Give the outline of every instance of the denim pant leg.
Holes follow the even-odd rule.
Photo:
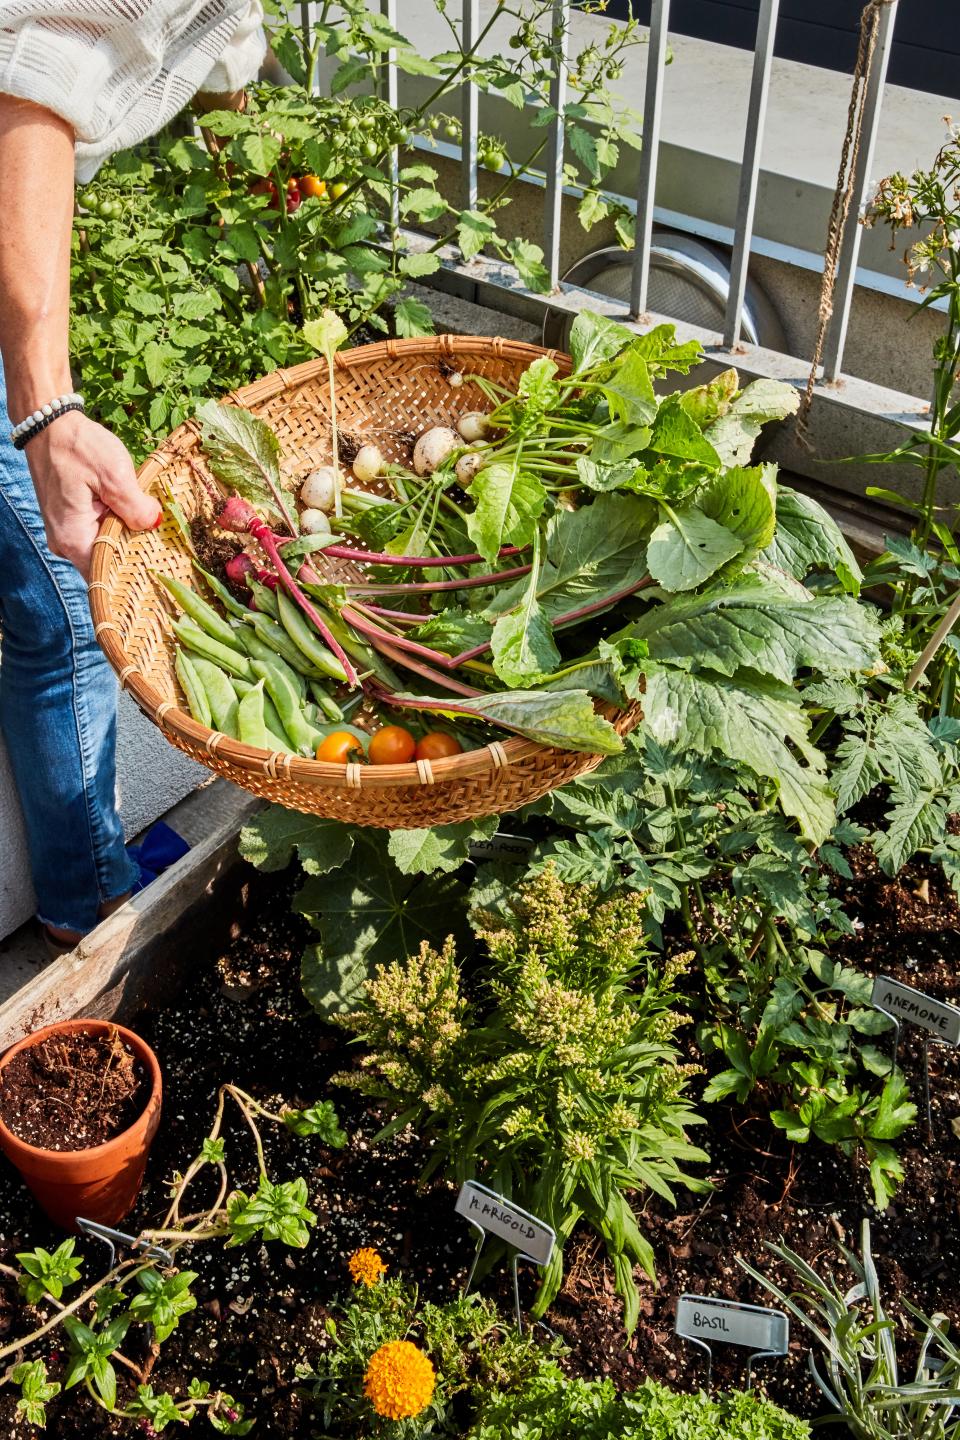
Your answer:
[[[117,689],[115,679],[93,635],[85,582],[71,564],[50,554],[32,481],[23,455],[10,442],[3,378],[0,370],[0,680],[0,723],[24,812],[39,918],[55,927],[85,932],[97,924],[99,904],[126,893],[138,875],[124,848],[124,838],[116,806],[115,751]]]

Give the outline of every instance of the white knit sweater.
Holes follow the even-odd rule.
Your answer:
[[[215,93],[234,92],[256,76],[265,54],[261,0],[58,0],[54,5],[25,0],[0,0],[0,93],[14,95],[51,110],[72,124],[76,138],[76,173],[81,183],[89,180],[106,157],[155,133],[201,89]]]

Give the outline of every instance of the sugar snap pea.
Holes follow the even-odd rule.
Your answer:
[[[310,691],[316,704],[327,719],[334,722],[344,719],[344,713],[341,707],[324,689],[321,683],[312,679],[308,682]]]
[[[238,713],[239,740],[243,743],[263,750],[272,751],[278,748],[265,721],[264,692],[264,683],[261,678],[239,702]]]
[[[154,571],[153,576],[164,586],[177,602],[186,615],[196,622],[205,632],[215,640],[231,648],[236,648],[236,642],[227,621],[205,600],[188,586],[173,577]]]
[[[303,700],[307,697],[307,678],[297,670],[288,664],[286,660],[249,625],[238,626],[238,637],[250,659],[274,664],[285,673],[300,695]]]
[[[182,618],[173,622],[171,627],[179,640],[191,651],[219,666],[230,674],[246,680],[253,678],[249,659],[239,651],[221,643],[210,636],[193,621],[188,618]]]
[[[294,749],[306,755],[313,755],[323,736],[310,723],[303,713],[299,695],[284,675],[268,662],[252,661],[254,672],[264,681],[266,690],[276,707],[285,732]]]
[[[267,644],[285,660],[287,664],[304,676],[317,676],[319,672],[316,667],[293,642],[281,624],[258,612],[250,612],[247,622],[262,641]]]
[[[283,726],[275,706],[269,695],[265,693],[263,699],[264,721],[267,730],[278,742],[273,748],[284,750],[292,750],[285,739],[279,739],[285,735]],[[253,683],[233,678],[232,684],[240,702],[256,687]],[[263,684],[259,680],[257,684]]]
[[[293,642],[313,665],[324,674],[339,680],[346,681],[347,675],[342,665],[333,653],[324,646],[295,603],[281,589],[276,594],[281,624]]]
[[[212,719],[213,728],[234,739],[239,738],[237,719],[239,704],[230,677],[217,665],[201,656],[191,657],[194,669],[201,681],[206,695]]]
[[[200,565],[195,559],[194,565],[216,597],[224,607],[227,613],[239,619],[245,619],[249,612],[249,607],[237,599],[226,585]]]
[[[252,577],[248,577],[248,584],[256,604],[257,612],[265,614],[276,621],[280,619],[276,593],[268,587]]]
[[[175,665],[176,674],[187,701],[188,707],[193,718],[200,724],[210,729],[212,725],[212,716],[208,700],[202,683],[187,652],[178,646],[176,654]]]

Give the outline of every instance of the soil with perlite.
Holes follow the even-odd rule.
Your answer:
[[[353,1059],[342,1033],[323,1026],[304,1002],[297,977],[306,928],[288,909],[292,877],[255,877],[245,915],[228,946],[198,958],[190,985],[168,1007],[140,1017],[135,1025],[157,1052],[164,1072],[165,1108],[142,1196],[128,1226],[154,1224],[166,1205],[166,1181],[196,1153],[212,1117],[218,1085],[230,1079],[265,1100],[301,1106],[329,1095],[337,1105],[351,1142],[342,1152],[265,1127],[268,1166],[274,1179],[304,1174],[319,1224],[305,1252],[273,1245],[231,1249],[198,1247],[180,1257],[200,1274],[194,1288],[200,1302],[153,1360],[141,1331],[131,1331],[123,1351],[158,1388],[181,1392],[194,1374],[240,1398],[259,1422],[253,1434],[307,1440],[313,1427],[308,1403],[298,1389],[295,1367],[314,1360],[326,1341],[324,1323],[334,1299],[347,1291],[346,1258],[359,1245],[376,1245],[391,1268],[417,1282],[426,1298],[452,1297],[464,1278],[474,1241],[453,1210],[454,1191],[442,1182],[417,1188],[424,1151],[410,1133],[375,1151],[369,1146],[379,1118],[355,1095],[327,1090],[327,1077]],[[833,1265],[842,1284],[847,1278],[836,1260],[837,1241],[856,1247],[862,1217],[871,1216],[874,1252],[905,1356],[911,1329],[904,1300],[960,1323],[960,1057],[943,1046],[931,1046],[932,1138],[927,1139],[925,1117],[901,1143],[907,1179],[887,1211],[876,1214],[864,1172],[821,1146],[793,1146],[760,1114],[737,1107],[703,1107],[710,1122],[695,1137],[710,1152],[711,1195],[680,1198],[675,1211],[654,1197],[643,1206],[642,1221],[657,1254],[659,1284],[644,1282],[640,1324],[625,1342],[610,1268],[592,1236],[578,1233],[569,1248],[566,1284],[547,1319],[570,1346],[570,1373],[608,1376],[629,1387],[651,1374],[679,1388],[695,1388],[706,1380],[704,1359],[672,1333],[675,1298],[686,1291],[762,1304],[767,1298],[735,1262],[738,1255],[790,1286],[762,1243],[781,1239],[817,1266]],[[843,899],[862,927],[847,941],[844,958],[948,1000],[960,1001],[960,909],[940,874],[915,865],[890,882],[861,851]],[[6,1166],[0,1174],[0,1262],[11,1265],[18,1250],[57,1243],[57,1237]],[[789,1356],[756,1367],[770,1396],[806,1416],[822,1413],[824,1405],[807,1371],[807,1340],[794,1323]],[[51,1404],[47,1435],[79,1440],[122,1432],[79,1390]],[[249,1137],[231,1120],[226,1148],[234,1184],[247,1189],[255,1179]],[[12,1282],[0,1284],[0,1344],[31,1326]],[[730,1386],[746,1380],[744,1351],[716,1346],[713,1383]],[[0,1390],[0,1436],[31,1433],[15,1415],[15,1391]],[[901,1054],[922,1111],[920,1045],[907,1035]],[[483,1284],[510,1311],[507,1277],[494,1273]],[[63,1372],[63,1347],[55,1337],[48,1357],[52,1376]],[[106,1259],[84,1243],[88,1280]],[[205,1419],[176,1433],[212,1434]]]
[[[129,1128],[146,1106],[150,1087],[144,1067],[116,1031],[97,1035],[72,1032],[52,1035],[20,1052],[0,1071],[0,1115],[8,1128],[22,1141],[39,1148],[60,1151],[78,1151],[109,1141]]]

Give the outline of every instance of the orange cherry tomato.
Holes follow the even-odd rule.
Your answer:
[[[463,747],[457,739],[444,732],[431,732],[424,735],[417,743],[415,753],[416,760],[434,760],[449,757],[462,753]]]
[[[316,750],[316,760],[345,765],[352,760],[362,757],[362,745],[358,737],[348,732],[331,732],[322,742]]]
[[[326,182],[313,174],[307,174],[299,178],[299,187],[301,195],[305,198],[311,197],[321,199],[325,196],[327,188]]]
[[[413,760],[416,748],[416,742],[412,734],[401,726],[389,725],[380,728],[371,737],[368,752],[368,758],[372,764],[399,764],[408,763]]]

